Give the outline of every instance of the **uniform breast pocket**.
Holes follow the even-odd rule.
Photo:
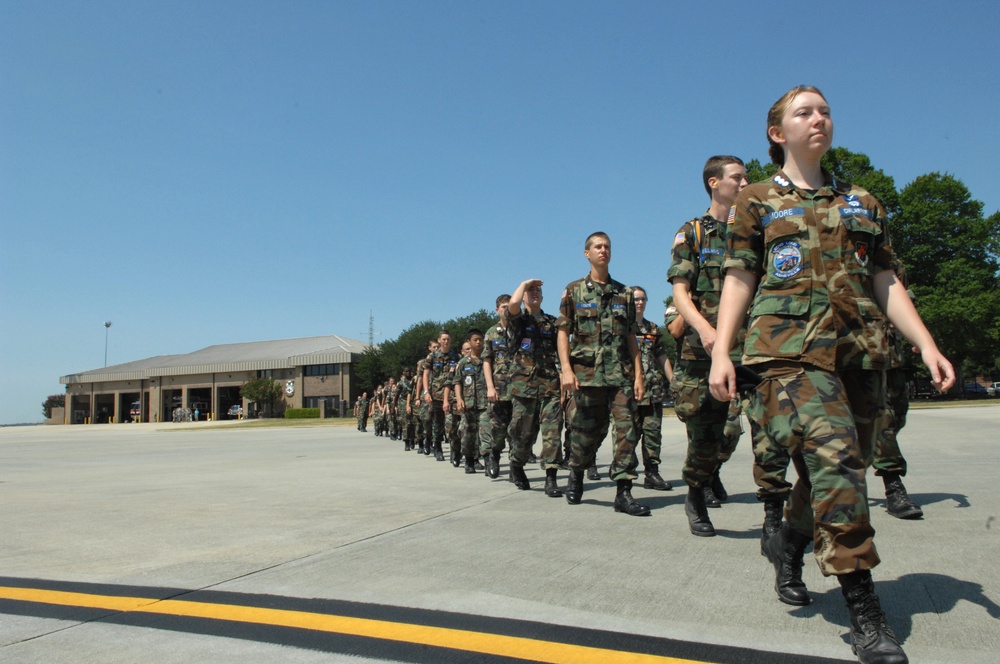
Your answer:
[[[585,343],[596,339],[600,332],[600,321],[599,310],[595,307],[588,307],[576,309],[576,327],[574,334],[578,340]]]
[[[845,266],[848,273],[868,275],[872,274],[873,266],[871,257],[880,241],[881,229],[878,225],[861,214],[842,214],[842,221],[847,230],[844,251]],[[860,212],[854,210],[850,212]]]
[[[628,330],[628,314],[627,303],[616,301],[611,304],[612,326],[612,333],[617,336],[624,335]]]
[[[765,286],[771,290],[780,290],[788,288],[794,288],[797,281],[808,277],[810,269],[807,244],[808,234],[804,216],[792,214],[772,220],[765,228],[766,252],[765,256],[766,266]]]

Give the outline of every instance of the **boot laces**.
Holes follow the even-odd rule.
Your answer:
[[[864,637],[864,646],[868,646],[879,638],[879,634],[884,634],[898,643],[894,634],[888,625],[884,614],[881,609],[878,597],[873,593],[869,593],[860,599],[857,606],[858,626]]]

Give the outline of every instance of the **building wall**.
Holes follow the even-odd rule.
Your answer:
[[[127,422],[130,417],[129,408],[132,398],[141,402],[141,422],[158,422],[171,421],[173,408],[178,407],[189,408],[194,401],[190,390],[199,389],[210,389],[211,417],[217,420],[226,416],[219,398],[220,388],[239,387],[260,374],[278,381],[283,390],[283,399],[287,407],[301,408],[307,397],[337,397],[350,403],[358,396],[353,393],[350,364],[341,364],[339,374],[320,376],[306,376],[304,366],[287,369],[164,376],[126,381],[114,381],[94,383],[71,383],[66,386],[67,400],[62,422],[67,424],[95,422],[102,410],[107,410],[108,421],[116,423]],[[288,381],[292,381],[294,392],[290,397],[285,391]],[[165,402],[171,394],[180,396],[180,401]],[[245,414],[249,411],[247,401],[240,399]]]

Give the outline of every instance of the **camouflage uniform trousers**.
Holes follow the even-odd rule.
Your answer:
[[[507,442],[509,428],[512,416],[512,402],[503,400],[489,403],[485,413],[489,421],[488,425],[480,424],[480,454],[485,455],[494,452],[498,455],[504,448]]]
[[[613,460],[609,470],[610,479],[614,481],[636,479],[637,458],[635,452],[637,434],[635,425],[636,409],[631,387],[583,387],[573,393],[566,405],[566,425],[570,432],[571,455],[569,465],[574,472],[584,470],[594,463],[597,450],[608,431],[610,424],[614,424],[614,449]]]
[[[699,488],[707,485],[723,463],[729,460],[737,445],[742,431],[740,416],[742,408],[739,400],[735,399],[730,402],[720,402],[710,395],[708,383],[710,361],[679,361],[670,387],[675,399],[675,412],[679,420],[686,424],[688,443],[682,477],[689,486]]]
[[[650,472],[660,465],[661,461],[662,437],[662,403],[637,406],[637,422],[638,432],[641,437],[641,448],[644,470]]]
[[[891,369],[886,372],[886,403],[881,413],[882,419],[876,429],[877,434],[872,465],[877,476],[887,473],[897,473],[902,476],[906,475],[907,463],[898,446],[897,434],[905,425],[909,404],[907,379],[903,370]],[[784,501],[793,486],[786,480],[787,469],[791,461],[791,457],[786,447],[773,441],[755,422],[750,421],[755,459],[753,473],[758,488],[756,496],[760,502],[776,498]]]
[[[425,422],[425,429],[429,424],[430,436],[429,441],[436,447],[442,444],[445,434],[446,416],[443,410],[443,402],[439,400],[433,400],[428,407],[428,416]]]
[[[905,426],[909,405],[907,376],[904,369],[894,368],[886,371],[886,388],[884,418],[878,429],[874,455],[873,467],[877,477],[891,472],[905,477],[907,470],[907,463],[900,450],[897,438],[899,431]]]
[[[884,375],[882,371],[846,370],[836,373],[801,364],[773,362],[755,366],[765,379],[748,398],[747,414],[774,447],[786,447],[799,475],[785,509],[785,517],[790,527],[798,533],[813,537],[815,556],[823,575],[843,574],[875,567],[880,561],[873,542],[874,530],[870,522],[865,472],[872,456],[876,432],[881,416]]]
[[[422,407],[414,407],[412,410],[412,414],[409,419],[409,425],[408,430],[410,433],[410,440],[417,444],[418,444],[424,439],[424,421],[420,414]]]
[[[462,426],[461,424],[462,438],[462,454],[466,457],[466,461],[475,461],[480,455],[480,439],[479,441],[480,422],[486,409],[466,407],[461,414]]]
[[[513,397],[511,422],[508,431],[511,447],[510,457],[512,465],[524,466],[530,458],[534,442],[540,432],[542,436],[542,449],[541,458],[544,469],[557,468],[560,455],[561,432],[563,423],[563,414],[559,394],[535,398]]]
[[[419,409],[411,406],[411,413],[405,416],[403,435],[404,440],[412,442],[418,440],[418,435],[422,435],[422,423],[419,418]],[[403,406],[403,412],[405,413],[407,407]]]
[[[462,417],[453,401],[449,412],[444,415],[444,424],[445,440],[447,440],[450,450],[459,450],[461,443],[461,429]]]
[[[421,399],[418,415],[420,421],[421,437],[417,439],[419,444],[422,440],[424,446],[429,447],[432,445],[432,407]]]

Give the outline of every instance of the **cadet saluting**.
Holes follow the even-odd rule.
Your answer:
[[[939,351],[896,275],[900,265],[891,246],[883,208],[866,190],[833,180],[819,162],[832,145],[833,125],[827,101],[816,87],[798,86],[781,97],[768,113],[767,128],[771,159],[782,168],[771,180],[745,187],[729,215],[729,249],[710,378],[712,396],[726,401],[736,396],[735,370],[727,353],[751,301],[750,322],[742,360],[764,377],[750,399],[747,413],[777,445],[787,446],[799,475],[786,508],[786,524],[765,543],[764,551],[776,568],[776,589],[782,602],[802,606],[810,601],[801,577],[803,551],[811,539],[822,574],[838,577],[850,612],[852,648],[861,662],[895,663],[908,661],[886,621],[873,587],[870,570],[878,564],[868,510],[865,471],[872,454],[878,411],[882,403],[887,356],[885,316],[919,349],[938,389],[947,390],[955,380],[952,366]]]

